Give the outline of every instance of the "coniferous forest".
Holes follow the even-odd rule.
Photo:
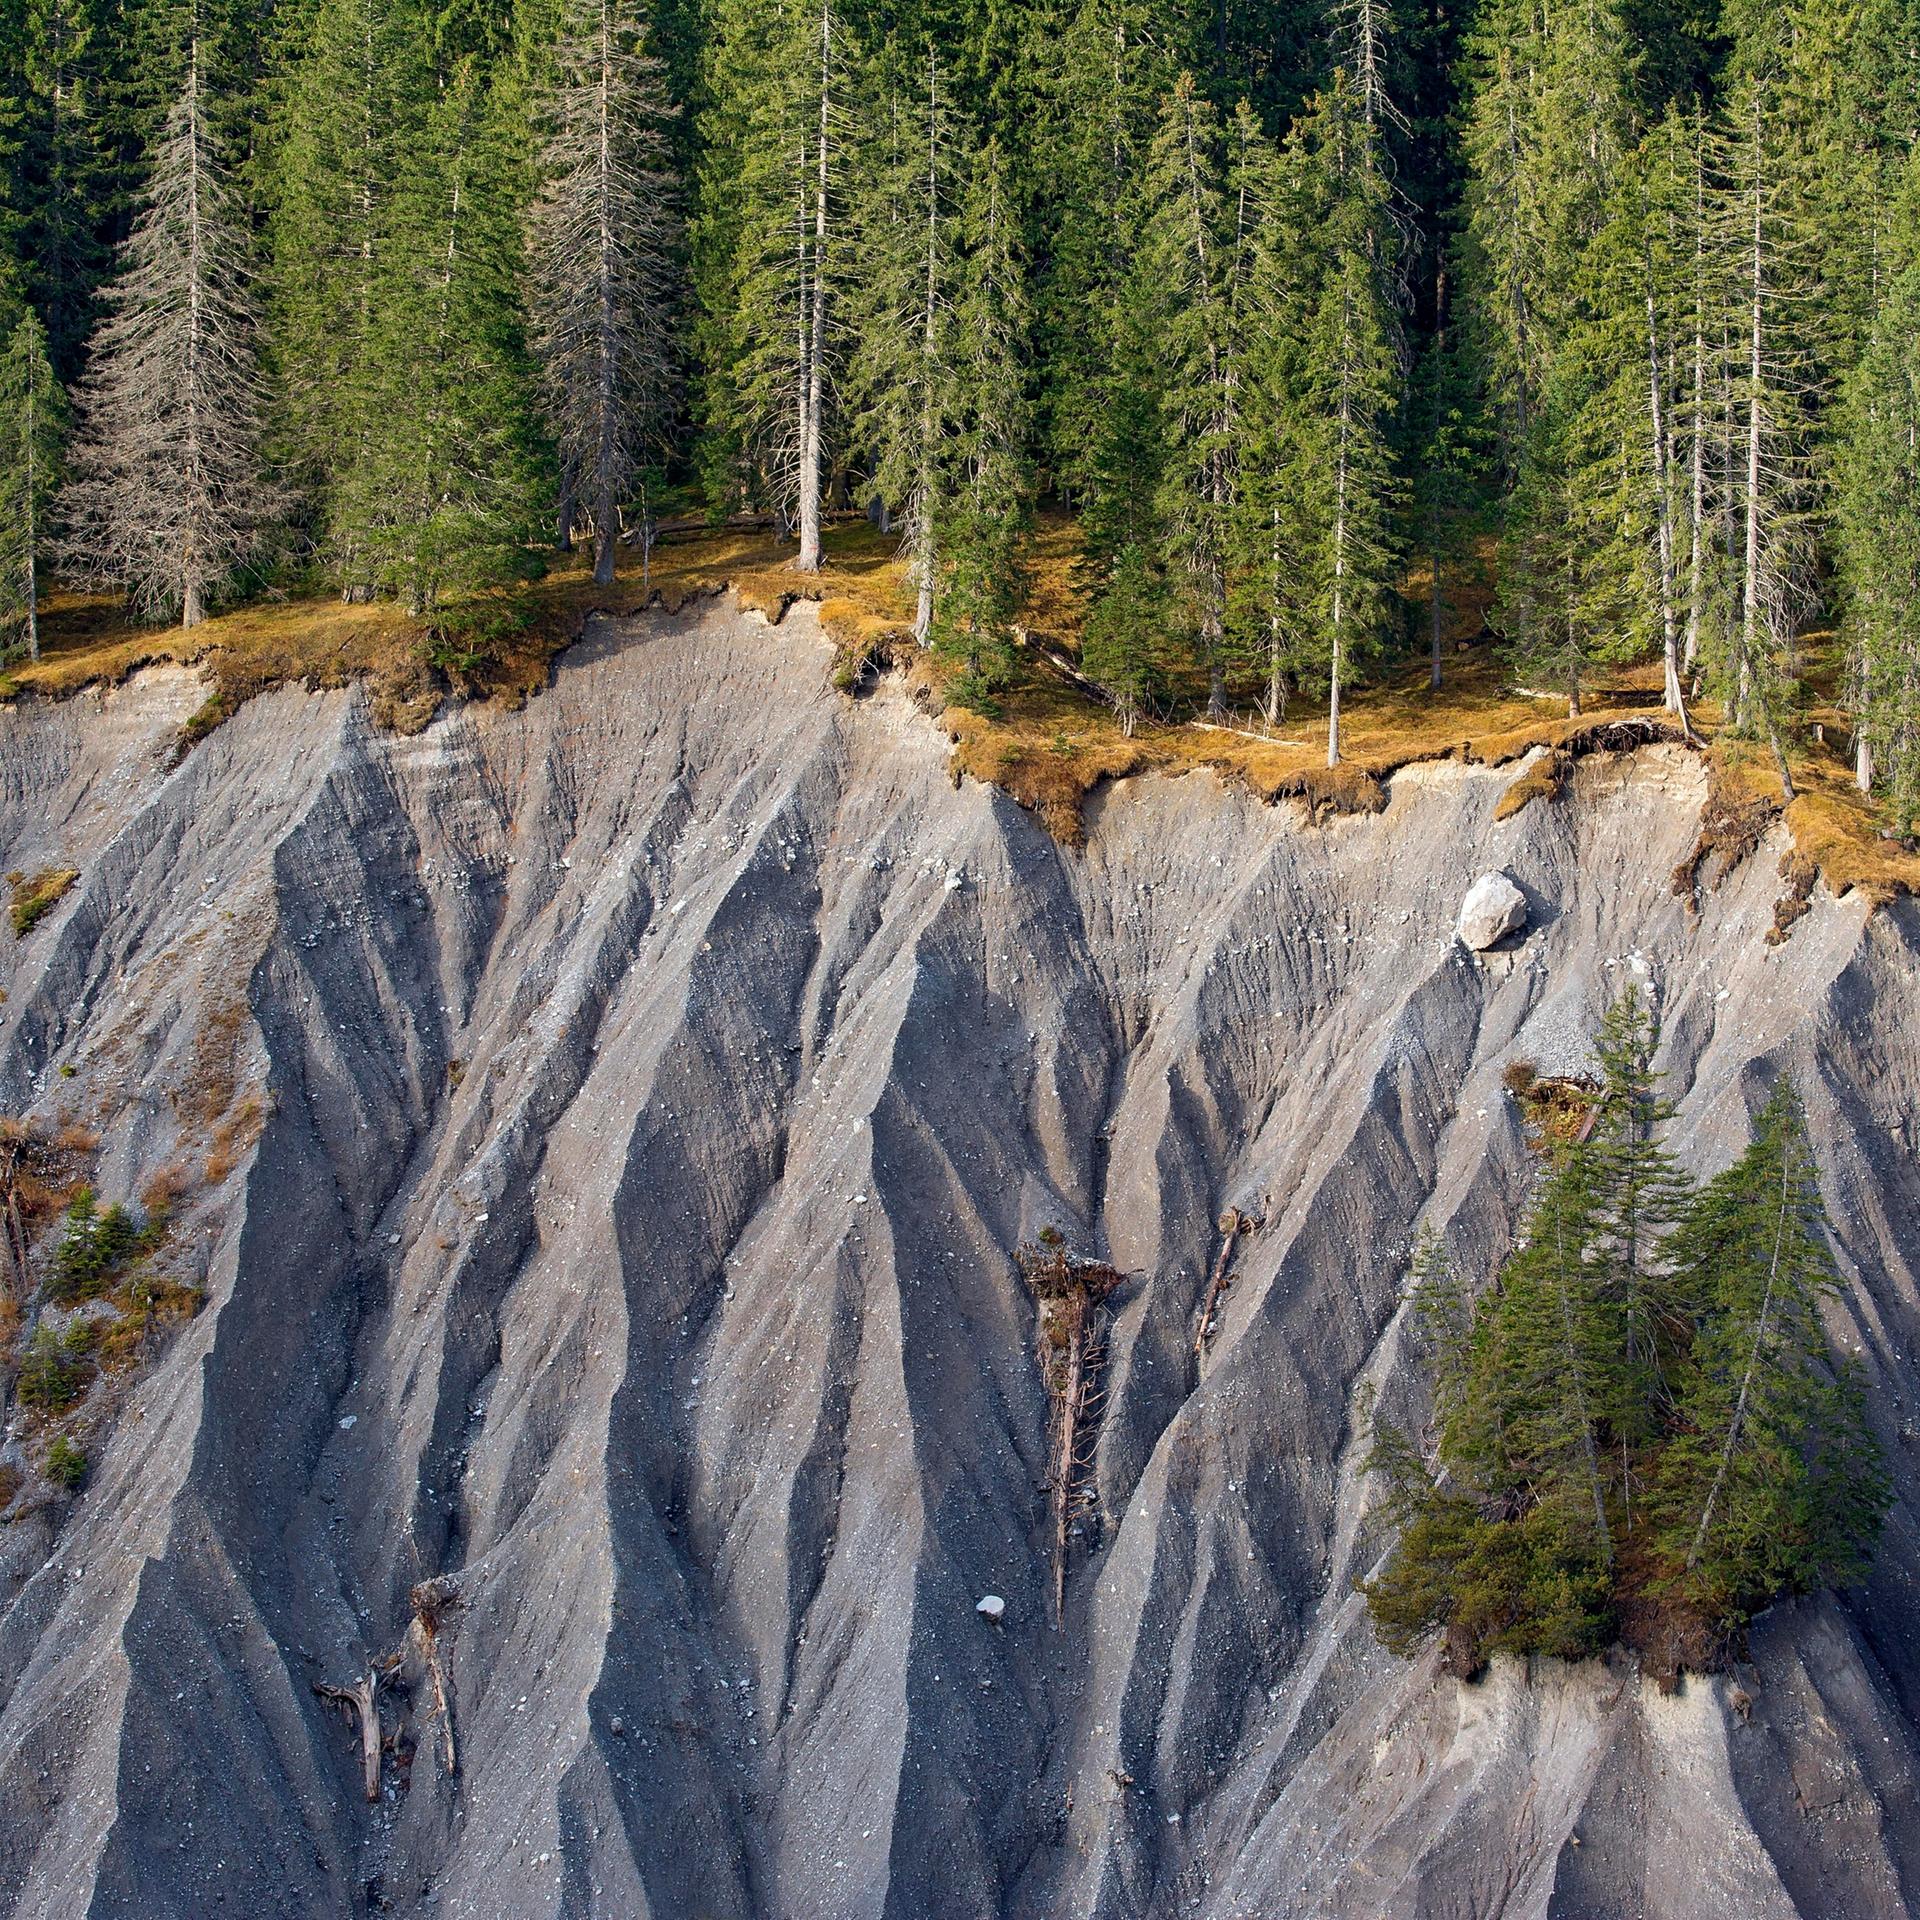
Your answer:
[[[1079,531],[1085,679],[1121,718],[1325,703],[1337,763],[1343,692],[1430,632],[1436,686],[1450,595],[1482,591],[1512,678],[1569,703],[1623,662],[1658,664],[1667,709],[1705,697],[1782,772],[1818,630],[1859,781],[1904,832],[1920,805],[1920,54],[1913,0],[1602,0],[1558,10],[1527,0],[898,0],[25,0],[0,19],[0,588],[12,643],[31,652],[49,579],[116,592],[145,620],[185,623],[265,589],[388,599],[418,615],[537,570],[556,545],[586,542],[602,583],[662,511],[773,516],[802,571],[820,567],[823,514],[870,509],[910,559],[916,636],[950,665],[956,697],[986,707],[1007,675],[1035,514],[1069,515]]]

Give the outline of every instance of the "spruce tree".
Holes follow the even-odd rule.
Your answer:
[[[1235,319],[1233,226],[1222,196],[1222,153],[1217,119],[1191,75],[1182,75],[1169,95],[1144,163],[1140,191],[1140,230],[1130,271],[1132,300],[1149,323],[1131,338],[1155,358],[1161,448],[1158,463],[1157,530],[1170,600],[1206,679],[1208,715],[1217,721],[1225,716],[1228,565],[1239,452],[1237,410],[1241,377]]]
[[[937,538],[948,565],[930,634],[935,651],[959,667],[958,695],[979,704],[991,700],[1012,666],[1014,624],[1024,588],[1022,550],[1030,519],[1026,470],[1032,421],[1027,386],[1031,342],[1025,266],[1013,213],[1008,165],[997,141],[989,143],[968,183],[963,206],[964,252],[953,319],[950,378],[955,424],[953,481],[945,497]]]
[[[1238,652],[1265,661],[1264,720],[1270,728],[1280,725],[1292,688],[1318,670],[1320,580],[1312,563],[1322,452],[1312,428],[1309,358],[1323,260],[1321,196],[1314,187],[1304,139],[1297,135],[1280,151],[1247,126],[1244,107],[1236,129],[1229,180],[1237,234],[1247,254],[1239,336],[1245,344],[1246,376],[1238,408],[1239,440],[1237,511],[1233,517],[1231,618]]]
[[[1615,533],[1628,523],[1624,443],[1606,436],[1610,393],[1602,368],[1576,350],[1561,353],[1536,389],[1515,483],[1506,504],[1495,615],[1507,637],[1505,652],[1516,677],[1528,686],[1565,695],[1569,716],[1576,716],[1598,664],[1634,650],[1632,579],[1626,564],[1631,549]]]
[[[1045,247],[1036,294],[1036,333],[1045,346],[1040,378],[1041,433],[1052,472],[1073,503],[1085,506],[1096,484],[1092,469],[1107,417],[1107,395],[1117,357],[1124,353],[1123,291],[1138,235],[1135,196],[1161,103],[1193,56],[1185,26],[1170,9],[1151,0],[1078,0],[1058,41],[1041,47],[1046,64],[1038,91],[1034,191]]]
[[[839,359],[840,225],[847,140],[846,39],[830,2],[731,0],[716,10],[709,57],[699,215],[693,235],[701,324],[703,460],[710,490],[718,500],[771,506],[799,539],[796,569],[819,571],[821,487],[829,465],[832,404]]]
[[[414,160],[435,78],[428,60],[429,21],[413,0],[319,0],[273,124],[269,167],[270,327],[277,450],[304,503],[311,537],[330,574],[349,599],[367,596],[375,579],[364,497],[385,398],[376,379],[376,338],[391,269],[390,248],[395,187]]]
[[[1167,700],[1178,661],[1164,567],[1159,507],[1166,443],[1153,343],[1157,329],[1156,305],[1138,282],[1132,282],[1117,295],[1112,317],[1113,362],[1101,385],[1107,402],[1086,469],[1088,491],[1083,523],[1082,583],[1088,604],[1083,637],[1083,667],[1111,700],[1126,737],[1132,737],[1143,714]]]
[[[665,449],[677,400],[677,196],[667,135],[670,117],[661,68],[634,0],[573,0],[559,52],[557,85],[546,105],[547,131],[540,162],[544,185],[533,223],[534,346],[540,365],[547,418],[558,450],[563,501],[580,500],[590,509],[594,524],[596,581],[605,586],[614,580],[620,507],[640,465]]]
[[[9,647],[24,641],[30,659],[39,659],[40,564],[49,539],[49,517],[60,478],[66,426],[65,398],[53,372],[47,332],[30,308],[15,325],[0,359],[0,631]]]
[[[1401,490],[1389,431],[1399,391],[1389,284],[1388,184],[1381,163],[1378,131],[1366,122],[1360,97],[1342,73],[1302,124],[1300,162],[1320,246],[1296,397],[1310,543],[1306,560],[1317,589],[1315,661],[1329,688],[1328,767],[1341,760],[1341,694],[1387,626],[1395,567],[1395,526]]]
[[[962,249],[962,165],[974,142],[959,120],[946,73],[931,47],[916,56],[890,41],[871,64],[854,166],[846,309],[851,335],[846,382],[849,434],[870,461],[871,479],[890,520],[898,520],[916,598],[914,637],[923,646],[930,640],[941,565],[939,534],[957,477],[955,360],[963,324],[957,311]]]
[[[1775,1596],[1859,1577],[1889,1503],[1888,1481],[1856,1387],[1828,1353],[1818,1309],[1837,1284],[1804,1120],[1790,1084],[1776,1088],[1740,1161],[1697,1193],[1687,1187],[1659,1141],[1668,1112],[1650,1064],[1658,1034],[1647,1008],[1631,992],[1610,1010],[1597,1041],[1603,1075],[1586,1128],[1551,1154],[1516,1250],[1477,1301],[1437,1247],[1417,1251],[1411,1308],[1430,1367],[1439,1440],[1433,1453],[1378,1420],[1371,1459],[1399,1542],[1365,1592],[1382,1641],[1403,1653],[1440,1628],[1453,1670],[1470,1675],[1494,1652],[1597,1655],[1617,1631],[1658,1660],[1714,1658],[1726,1635]]]
[[[98,0],[26,0],[22,22],[25,105],[20,124],[18,252],[25,267],[23,293],[43,318],[56,373],[70,376],[94,316],[94,298],[106,259],[103,236],[112,212],[109,181],[102,160],[95,96],[100,90],[101,36]]]
[[[92,339],[88,372],[77,393],[77,427],[62,504],[67,567],[79,581],[120,587],[142,616],[197,626],[238,567],[258,553],[279,502],[260,465],[262,408],[247,222],[214,151],[206,81],[197,40],[190,46],[185,85],[154,149],[139,212],[107,297],[110,311]]]
[[[1429,690],[1439,691],[1444,681],[1443,646],[1453,580],[1472,564],[1472,546],[1486,519],[1487,436],[1480,401],[1447,310],[1447,284],[1443,273],[1437,292],[1439,311],[1435,330],[1417,362],[1408,393],[1413,470],[1409,502],[1414,533],[1428,563]]]
[[[463,60],[424,114],[390,194],[374,286],[364,453],[342,490],[336,513],[342,548],[366,555],[375,584],[397,594],[413,613],[429,613],[447,597],[523,575],[545,514],[548,469],[533,421],[533,378],[520,299],[525,184],[515,145],[475,60]]]
[[[1586,1253],[1610,1327],[1611,1361],[1605,1371],[1602,1411],[1609,1441],[1608,1483],[1620,1506],[1622,1527],[1632,1531],[1641,1515],[1644,1456],[1670,1417],[1690,1333],[1685,1290],[1673,1274],[1665,1243],[1690,1198],[1690,1187],[1660,1137],[1674,1109],[1662,1095],[1653,1061],[1659,1042],[1659,1024],[1639,990],[1632,986],[1608,1009],[1595,1041],[1602,1082],[1587,1138],[1574,1149],[1583,1161],[1594,1198],[1594,1219]]]
[[[1661,1459],[1658,1489],[1660,1535],[1677,1589],[1715,1621],[1735,1626],[1771,1597],[1858,1578],[1889,1503],[1889,1487],[1856,1385],[1832,1361],[1819,1318],[1821,1302],[1838,1287],[1803,1111],[1791,1082],[1782,1079],[1756,1121],[1752,1143],[1739,1161],[1703,1189],[1666,1248],[1681,1289],[1701,1302],[1702,1318],[1679,1403],[1679,1429]]]
[[[1719,176],[1716,239],[1726,256],[1732,308],[1726,332],[1725,389],[1730,400],[1728,489],[1735,514],[1730,529],[1738,572],[1719,675],[1736,728],[1769,741],[1787,798],[1793,793],[1781,734],[1797,673],[1799,630],[1816,588],[1810,514],[1815,506],[1809,410],[1820,368],[1814,261],[1792,192],[1777,81],[1762,71],[1743,81],[1732,95],[1712,146]]]
[[[1468,338],[1499,410],[1509,470],[1517,469],[1552,367],[1574,322],[1582,256],[1602,220],[1630,112],[1624,62],[1630,43],[1616,10],[1603,0],[1575,9],[1543,10],[1524,0],[1493,0],[1476,20],[1466,51],[1467,95],[1461,144],[1466,173],[1456,271]]]
[[[1854,717],[1856,782],[1864,794],[1884,790],[1902,832],[1920,818],[1920,245],[1920,162],[1916,162],[1896,254],[1896,267],[1863,354],[1847,379],[1839,412],[1835,489],[1835,541],[1851,660],[1850,691]]]

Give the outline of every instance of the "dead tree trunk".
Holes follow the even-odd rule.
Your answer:
[[[443,1758],[449,1779],[458,1776],[458,1759],[451,1689],[439,1652],[439,1631],[444,1618],[460,1606],[460,1597],[450,1578],[438,1578],[417,1583],[409,1595],[414,1611],[409,1631],[424,1667],[432,1695],[434,1711],[440,1726]]]
[[[320,1697],[348,1708],[356,1715],[362,1746],[364,1791],[368,1804],[378,1804],[380,1797],[382,1739],[378,1709],[379,1675],[370,1667],[350,1689],[315,1682],[313,1691]]]
[[[1211,1340],[1218,1304],[1231,1285],[1229,1277],[1234,1249],[1239,1236],[1252,1233],[1259,1223],[1234,1208],[1228,1208],[1217,1223],[1222,1239],[1201,1308],[1193,1346],[1194,1359],[1199,1362]]]
[[[1037,1348],[1051,1408],[1048,1477],[1056,1627],[1063,1621],[1065,1576],[1072,1524],[1076,1510],[1092,1506],[1085,1475],[1091,1463],[1087,1453],[1100,1410],[1107,1298],[1124,1278],[1108,1264],[1075,1256],[1055,1230],[1047,1229],[1036,1243],[1020,1247],[1015,1258],[1037,1300]]]

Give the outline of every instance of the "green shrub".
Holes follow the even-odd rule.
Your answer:
[[[55,1251],[49,1294],[59,1304],[70,1305],[104,1292],[125,1265],[139,1251],[143,1237],[131,1214],[116,1202],[100,1212],[91,1188],[81,1187],[67,1209],[62,1237]]]
[[[90,1321],[75,1322],[64,1338],[45,1323],[36,1329],[22,1361],[17,1392],[22,1403],[44,1413],[56,1413],[74,1404],[84,1392],[91,1369],[89,1357],[95,1336]]]
[[[78,1492],[86,1483],[89,1467],[84,1451],[62,1434],[53,1440],[46,1455],[45,1470],[49,1479],[69,1492]]]

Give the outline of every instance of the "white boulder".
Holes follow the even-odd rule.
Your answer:
[[[1461,904],[1456,934],[1462,945],[1475,952],[1485,951],[1510,934],[1525,929],[1530,915],[1524,894],[1505,871],[1493,871],[1479,877]]]

